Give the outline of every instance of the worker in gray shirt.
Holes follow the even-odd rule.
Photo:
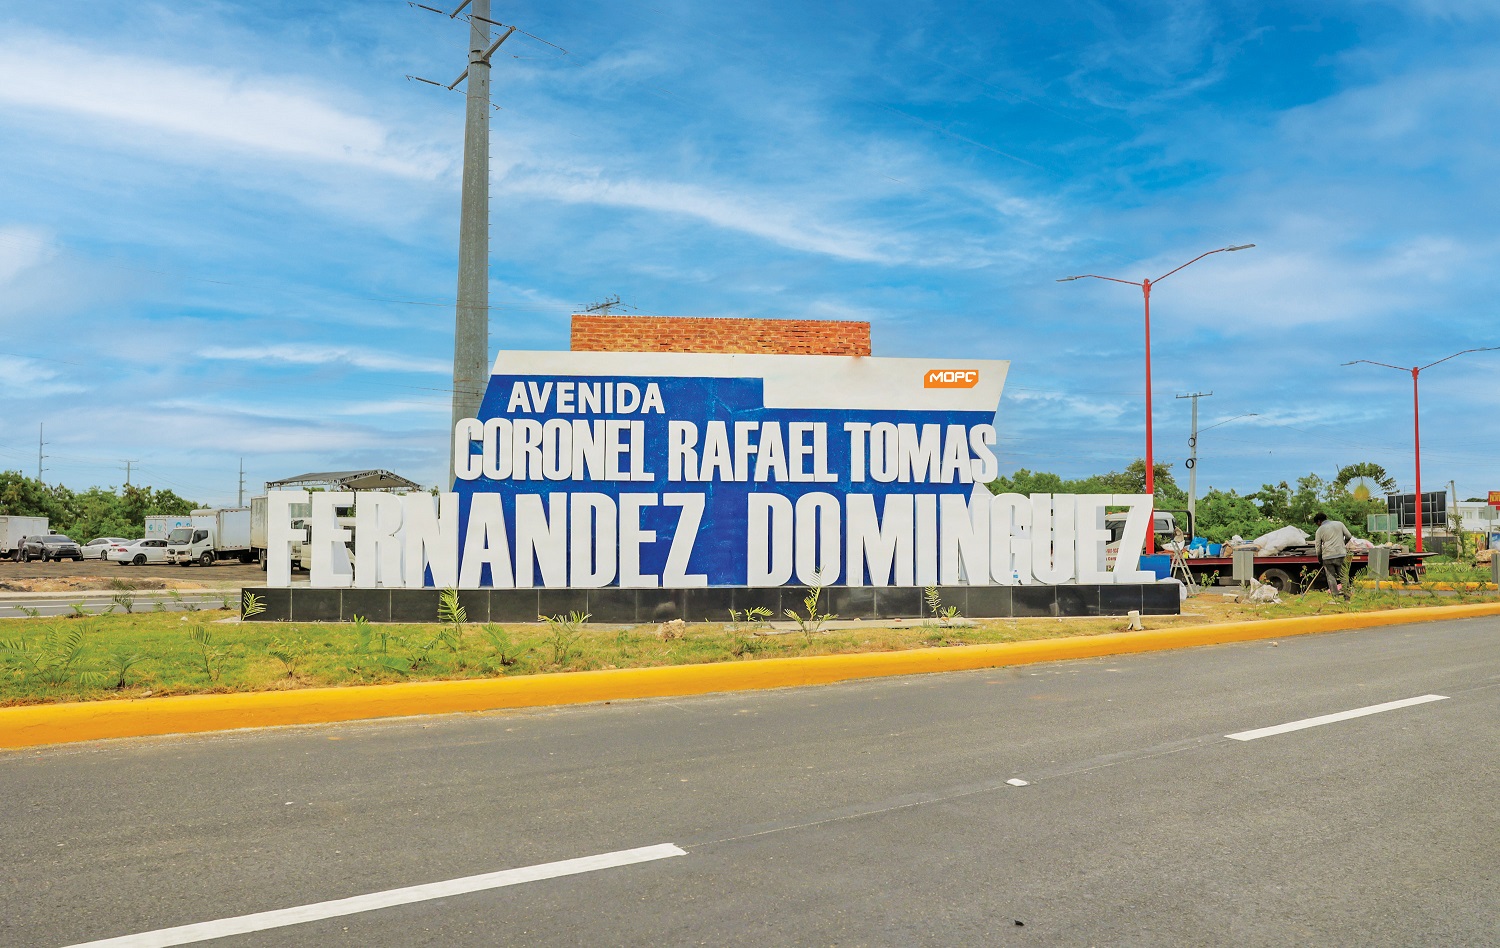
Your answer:
[[[1325,513],[1319,512],[1313,517],[1316,528],[1314,539],[1314,549],[1327,580],[1330,593],[1336,595],[1342,594],[1346,600],[1352,599],[1349,585],[1347,541],[1354,538],[1343,522],[1329,519]]]

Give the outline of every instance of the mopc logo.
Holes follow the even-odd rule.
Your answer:
[[[979,378],[979,370],[971,369],[931,369],[924,375],[924,388],[955,388],[968,389],[976,386]]]

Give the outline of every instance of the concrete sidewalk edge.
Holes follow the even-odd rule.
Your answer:
[[[534,675],[514,678],[428,682],[35,705],[0,709],[0,748],[16,748],[107,739],[363,720],[417,715],[501,710],[814,685],[867,678],[978,669],[1145,652],[1434,621],[1500,615],[1500,602],[1254,621],[1141,632],[1127,632],[999,644],[910,649],[899,651]]]

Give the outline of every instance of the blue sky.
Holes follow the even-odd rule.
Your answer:
[[[1500,2],[1116,3],[496,3],[496,15],[568,51],[517,36],[501,49],[494,77],[491,348],[566,349],[570,312],[613,293],[646,314],[846,318],[872,321],[875,354],[1013,359],[999,417],[1003,465],[1079,475],[1122,468],[1143,451],[1140,293],[1130,286],[1055,279],[1078,272],[1153,278],[1206,249],[1253,241],[1255,250],[1212,256],[1162,283],[1153,296],[1157,453],[1185,482],[1189,404],[1172,396],[1202,390],[1201,425],[1254,413],[1202,435],[1199,485],[1243,489],[1368,459],[1412,485],[1410,377],[1349,359],[1423,365],[1463,348],[1496,344],[1500,123]],[[404,80],[407,73],[451,80],[464,64],[464,29],[400,2],[101,4],[87,8],[0,4],[0,465],[35,473],[37,424],[46,423],[46,478],[78,487],[122,484],[128,458],[137,479],[209,503],[233,502],[241,456],[249,485],[306,471],[381,466],[431,485],[445,470],[463,96]],[[1423,375],[1424,488],[1455,481],[1463,497],[1499,487],[1500,352],[1465,356]]]

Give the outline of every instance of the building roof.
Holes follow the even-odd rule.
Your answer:
[[[378,469],[364,470],[308,473],[277,481],[267,482],[267,488],[305,487],[313,486],[347,490],[420,490],[419,484],[388,471]]]

